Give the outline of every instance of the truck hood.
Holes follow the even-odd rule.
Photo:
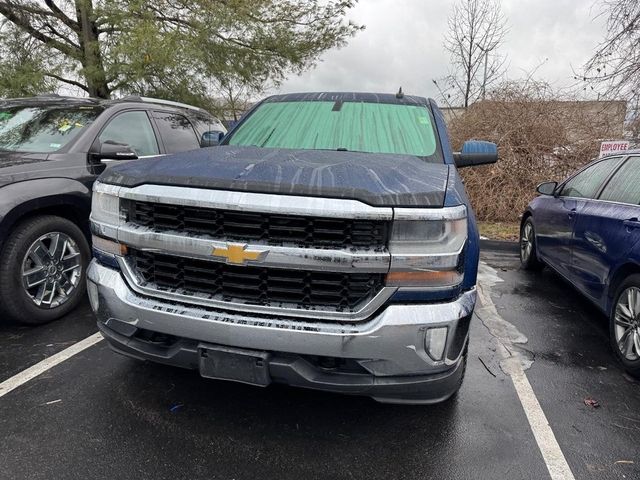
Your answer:
[[[252,192],[353,199],[375,206],[442,207],[444,202],[449,166],[444,164],[429,163],[415,156],[336,151],[276,149],[250,147],[218,146],[160,158],[134,161],[107,169],[99,178],[100,182],[129,187],[151,184]]]

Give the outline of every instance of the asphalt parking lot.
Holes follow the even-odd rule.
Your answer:
[[[480,290],[488,304],[480,305],[472,325],[469,365],[463,387],[455,398],[433,407],[380,405],[371,400],[274,386],[264,389],[201,379],[197,373],[135,361],[115,355],[101,341],[3,395],[1,385],[37,363],[97,332],[87,303],[63,320],[38,328],[0,326],[0,479],[160,478],[164,479],[339,478],[543,479],[548,478],[605,479],[640,478],[640,384],[622,371],[608,345],[607,319],[550,271],[532,275],[521,270],[514,252],[483,251]],[[599,407],[587,405],[584,399],[594,399]]]

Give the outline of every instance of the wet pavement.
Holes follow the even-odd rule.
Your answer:
[[[0,398],[0,479],[104,479],[155,478],[167,479],[340,478],[552,479],[511,378],[501,369],[495,327],[483,315],[472,322],[469,364],[464,384],[456,397],[438,406],[384,406],[366,398],[342,396],[275,386],[264,389],[201,379],[196,373],[127,359],[114,354],[101,341]],[[521,271],[515,254],[490,250],[482,253],[483,270],[499,277],[488,290],[500,318],[528,341],[516,346],[531,385],[568,464],[576,479],[640,479],[640,384],[624,374],[609,348],[606,318],[550,271],[534,274]],[[97,331],[86,303],[69,317],[39,329],[0,325],[0,382]],[[599,409],[585,405],[585,397],[599,401]]]

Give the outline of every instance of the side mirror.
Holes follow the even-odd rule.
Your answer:
[[[454,157],[455,165],[459,168],[496,163],[498,156],[497,144],[490,142],[472,140],[474,141],[466,141],[463,145],[462,152],[454,152]]]
[[[558,186],[558,182],[545,182],[540,184],[539,184],[536,189],[537,192],[542,195],[546,195],[549,196],[554,195],[556,190]]]
[[[127,144],[116,142],[108,139],[100,144],[98,153],[93,155],[99,160],[134,160],[138,158],[137,153]]]
[[[217,131],[208,131],[204,133],[201,138],[200,145],[201,148],[209,147],[218,145],[222,139],[224,137],[225,133],[221,131]]]

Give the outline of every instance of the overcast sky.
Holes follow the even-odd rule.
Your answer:
[[[449,68],[449,57],[442,44],[453,0],[361,0],[348,16],[355,22],[366,26],[366,30],[359,33],[342,49],[327,52],[316,68],[300,76],[292,76],[280,87],[279,92],[312,91],[359,91],[396,92],[400,84],[405,92],[438,98],[438,93],[431,81],[446,76]],[[591,55],[596,45],[603,40],[605,19],[594,0],[502,0],[502,9],[507,17],[509,32],[501,51],[508,56],[508,77],[521,78],[542,64],[536,71],[535,78],[546,80],[559,89],[573,85],[572,65],[577,71]]]

